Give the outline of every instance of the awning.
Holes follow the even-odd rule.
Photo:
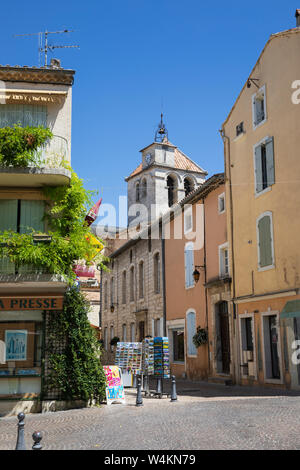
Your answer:
[[[300,317],[300,300],[291,300],[293,301],[288,301],[285,305],[281,313],[280,314],[280,318],[282,319],[289,318],[293,318]]]

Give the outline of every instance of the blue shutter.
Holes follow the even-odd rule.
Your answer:
[[[187,316],[187,347],[188,355],[197,355],[197,349],[193,342],[193,336],[195,335],[196,331],[196,316],[194,312],[190,312]]]
[[[185,281],[186,287],[190,287],[194,285],[193,275],[194,267],[194,254],[192,246],[189,246],[185,248]]]

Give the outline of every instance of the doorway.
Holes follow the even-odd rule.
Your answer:
[[[219,373],[230,374],[230,339],[229,326],[228,307],[228,303],[225,301],[216,304],[216,349],[217,371]]]

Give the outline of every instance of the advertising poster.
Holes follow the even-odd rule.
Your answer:
[[[106,392],[107,404],[109,405],[114,402],[119,402],[125,405],[125,397],[124,388],[121,371],[119,367],[114,365],[107,366],[103,366],[106,378]]]

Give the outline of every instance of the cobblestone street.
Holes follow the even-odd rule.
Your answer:
[[[126,405],[116,404],[102,407],[41,414],[26,415],[25,426],[26,445],[29,450],[33,442],[30,435],[38,429],[43,435],[42,445],[45,450],[81,449],[92,450],[161,450],[216,449],[300,449],[300,397],[293,393],[262,389],[234,387],[204,383],[188,384],[179,388],[178,401],[172,404],[169,398],[158,399],[152,398],[144,399],[144,407],[135,407],[135,394],[133,389],[126,389]],[[0,418],[0,450],[11,450],[15,448],[17,432],[17,417]]]

